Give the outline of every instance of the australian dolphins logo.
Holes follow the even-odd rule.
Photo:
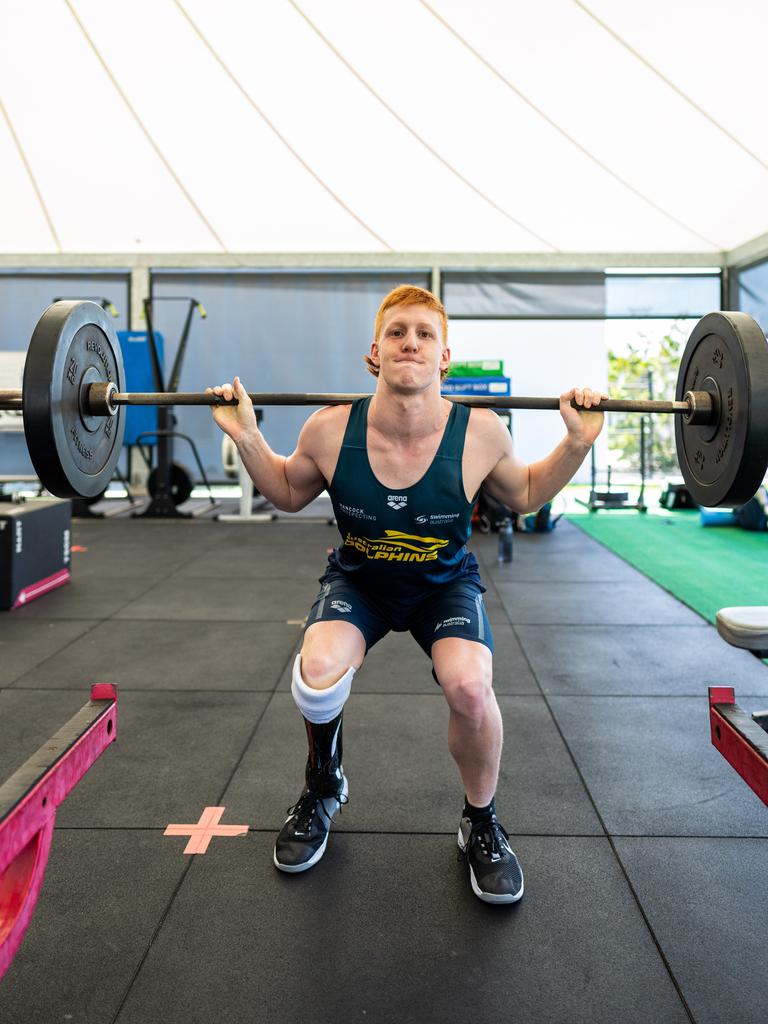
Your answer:
[[[385,543],[394,544],[412,551],[423,552],[436,551],[448,545],[449,541],[446,539],[413,535],[398,530],[385,530],[385,536],[371,541],[371,543],[378,544]]]
[[[408,562],[433,560],[438,558],[438,551],[450,544],[448,539],[415,535],[396,530],[384,530],[384,536],[371,539],[347,534],[344,544],[364,553],[367,558],[380,560]]]

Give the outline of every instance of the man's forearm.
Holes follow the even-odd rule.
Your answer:
[[[592,446],[572,439],[568,434],[555,449],[544,459],[529,466],[528,512],[536,511],[553,498],[569,483],[583,462]]]
[[[291,490],[286,477],[285,470],[286,457],[273,452],[270,448],[261,432],[257,428],[241,436],[236,443],[239,454],[248,473],[258,491],[278,509],[282,511],[293,511]]]

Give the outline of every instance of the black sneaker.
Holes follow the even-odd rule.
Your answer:
[[[508,834],[495,818],[488,822],[473,824],[469,818],[462,817],[458,833],[458,846],[465,855],[469,868],[471,885],[474,893],[483,901],[491,903],[514,903],[523,896],[524,884],[522,871],[517,858],[510,846]]]
[[[288,817],[276,840],[272,861],[279,870],[293,873],[305,871],[318,862],[324,854],[333,817],[347,801],[348,785],[346,777],[342,774],[341,788],[336,795],[323,796],[305,786],[297,803],[288,809]]]

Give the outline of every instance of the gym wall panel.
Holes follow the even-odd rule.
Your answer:
[[[152,282],[153,308],[154,327],[165,336],[166,370],[173,364],[188,307],[184,301],[166,301],[168,296],[189,296],[202,303],[208,314],[206,320],[194,315],[181,373],[179,390],[199,391],[239,375],[249,391],[278,392],[370,392],[375,382],[362,361],[372,342],[374,317],[384,295],[400,282],[430,287],[427,271],[367,272],[207,272],[155,271]],[[222,480],[221,433],[207,410],[178,408],[178,430],[194,438],[210,479]],[[294,450],[300,429],[313,408],[265,408],[262,428],[270,446],[282,455]],[[194,463],[188,444],[177,439],[173,458],[193,471]]]
[[[700,317],[720,307],[720,272],[701,273],[535,272],[502,273],[446,271],[443,276],[443,298],[450,317],[490,317],[527,319],[574,318],[667,318]]]
[[[57,298],[106,298],[115,306],[119,316],[112,321],[116,330],[127,329],[130,303],[130,274],[129,270],[106,273],[99,273],[83,269],[70,272],[55,270],[0,272],[0,352],[26,352],[34,328],[43,311]],[[33,473],[23,434],[4,430],[0,434],[0,475]]]
[[[738,272],[735,284],[735,292],[738,309],[749,314],[760,324],[764,331],[768,331],[768,261],[763,261]]]

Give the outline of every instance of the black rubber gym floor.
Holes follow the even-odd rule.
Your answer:
[[[768,1004],[766,872],[768,868],[768,810],[709,743],[707,686],[732,685],[747,710],[768,704],[768,670],[750,654],[729,648],[705,621],[565,521],[549,535],[516,536],[512,564],[497,566],[495,537],[475,539],[496,639],[495,680],[506,730],[497,806],[525,870],[526,896],[511,908],[485,905],[472,894],[455,844],[463,792],[446,744],[447,708],[422,654],[408,634],[392,634],[373,650],[356,678],[345,716],[345,763],[351,794],[321,863],[304,875],[284,876],[270,862],[273,840],[302,785],[306,735],[289,691],[289,670],[335,528],[301,521],[235,527],[207,521],[143,522],[75,522],[73,583],[0,620],[0,778],[5,779],[86,702],[92,682],[115,682],[119,688],[118,737],[60,807],[45,882],[27,936],[0,987],[2,1024],[153,1024],[506,1021],[584,1023],[765,1022]],[[226,807],[221,824],[248,824],[247,836],[214,838],[205,855],[184,855],[185,838],[163,836],[167,824],[195,822],[211,806]]]

